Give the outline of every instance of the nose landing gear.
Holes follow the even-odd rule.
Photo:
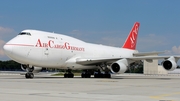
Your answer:
[[[34,78],[34,73],[33,75],[34,67],[35,66],[31,66],[31,67],[28,65],[21,65],[21,68],[26,71],[28,72],[25,74],[25,78],[29,79],[30,77],[31,79]]]
[[[34,74],[31,72],[27,72],[25,75],[25,76],[27,79],[30,78],[34,78]]]

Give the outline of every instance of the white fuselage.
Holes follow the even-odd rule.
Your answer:
[[[50,68],[60,68],[65,69],[69,68],[74,69],[83,69],[96,68],[96,66],[85,66],[77,64],[76,63],[76,59],[79,58],[106,58],[133,57],[133,53],[138,53],[136,52],[138,51],[129,49],[106,46],[88,43],[84,42],[75,38],[60,34],[57,34],[46,32],[34,30],[25,30],[21,32],[28,32],[32,35],[18,35],[7,43],[4,47],[5,49],[10,51],[6,52],[6,54],[11,58],[16,61],[22,64],[28,64],[34,66]]]

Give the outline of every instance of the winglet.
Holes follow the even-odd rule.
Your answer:
[[[125,48],[135,50],[136,48],[137,39],[138,35],[138,32],[140,24],[139,22],[135,22],[135,23],[127,38],[122,48]]]

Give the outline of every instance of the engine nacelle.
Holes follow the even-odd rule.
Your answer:
[[[42,67],[37,67],[35,66],[29,67],[29,65],[27,65],[21,64],[21,69],[28,72],[38,73],[39,72],[42,70]]]
[[[177,63],[175,62],[175,58],[172,56],[166,60],[162,62],[162,66],[165,67],[163,68],[169,71],[172,71],[176,69],[177,67]]]
[[[128,67],[128,63],[127,59],[122,59],[120,60],[119,60],[111,64],[110,69],[112,73],[123,73],[128,69],[127,65]]]

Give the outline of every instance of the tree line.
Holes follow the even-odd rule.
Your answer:
[[[8,60],[6,61],[0,61],[0,70],[3,71],[22,71],[21,66],[22,65],[12,60]]]

